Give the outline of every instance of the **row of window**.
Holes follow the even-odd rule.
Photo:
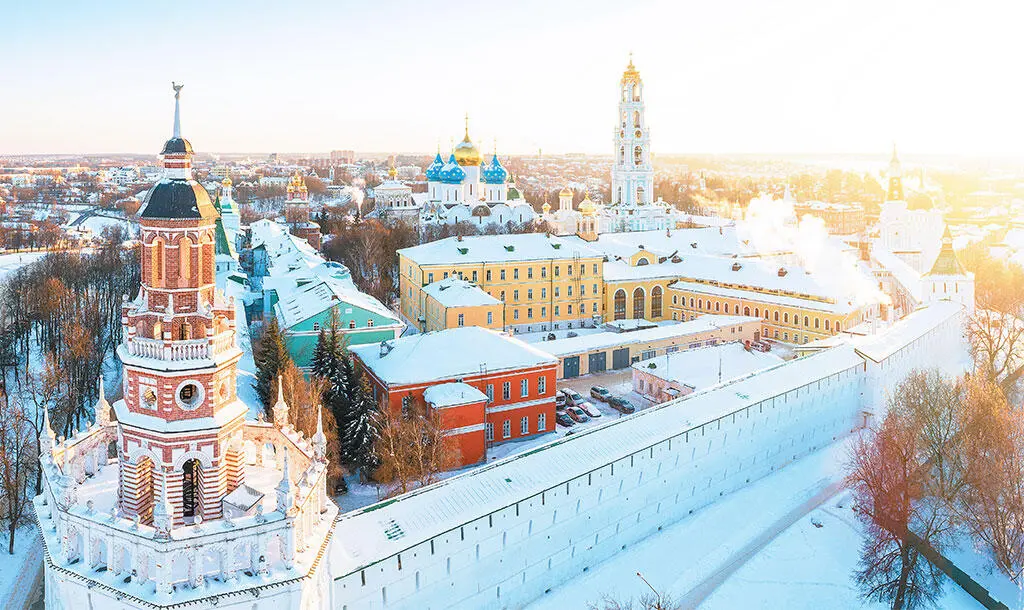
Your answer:
[[[530,434],[530,420],[529,416],[523,416],[520,421],[520,435],[526,435]],[[507,419],[502,422],[502,438],[505,439],[511,438],[512,422]],[[540,413],[537,417],[537,427],[535,432],[542,432],[546,431],[546,413]],[[494,440],[494,424],[488,421],[485,425],[485,440],[489,442]]]
[[[313,331],[316,332],[320,331],[322,327],[319,322],[313,322]],[[349,320],[348,328],[352,329],[356,328],[357,324],[355,320]],[[366,326],[369,327],[374,327],[374,319],[367,319]]]
[[[520,379],[520,397],[525,398],[529,396],[530,392],[530,381],[528,378]],[[512,384],[509,380],[502,383],[502,396],[503,400],[511,400]],[[537,383],[537,393],[540,397],[546,393],[546,376],[539,376]],[[494,384],[486,384],[485,391],[489,402],[494,402]]]
[[[464,272],[458,271],[446,272],[442,273],[442,279],[447,279],[450,275],[465,279]],[[498,277],[500,281],[507,281],[507,269],[498,269]],[[493,279],[493,270],[485,270],[484,277],[486,282],[491,282]],[[553,265],[553,277],[561,277],[561,265]],[[534,267],[526,267],[526,279],[534,279]],[[479,281],[479,274],[477,270],[472,270],[470,274],[470,279],[475,283]],[[516,280],[520,279],[520,268],[512,268],[512,279]],[[574,268],[571,263],[565,265],[567,275],[572,277]],[[597,263],[592,263],[592,274],[596,276],[599,275],[599,268]],[[540,267],[540,278],[543,279],[547,278],[547,267]],[[586,275],[586,264],[579,264],[579,275]],[[434,272],[427,272],[427,284],[434,282]],[[410,276],[412,275],[412,268],[410,264],[408,271]]]
[[[711,312],[722,312],[726,314],[730,314],[730,304],[706,299],[689,297],[689,308]],[[804,314],[802,321],[804,327],[809,328],[813,325],[814,329],[822,329],[822,319],[818,317],[811,318]],[[743,306],[741,315],[761,318],[762,310],[757,306],[753,310],[748,306]],[[824,330],[831,332],[833,325],[836,332],[841,331],[841,320],[835,320],[834,325],[831,319],[824,318]],[[771,312],[767,307],[763,312],[763,317],[766,321],[770,319],[777,323],[780,323],[780,311]],[[790,324],[790,312],[783,312],[781,316],[781,323]],[[792,325],[801,325],[801,316],[795,313],[792,317]],[[742,308],[738,304],[733,306],[731,314],[740,315]],[[673,304],[678,304],[677,296],[673,294]],[[686,297],[682,297],[682,306],[686,306]]]
[[[633,319],[639,319],[645,318],[646,294],[642,287],[636,287],[633,292]],[[663,313],[663,290],[661,286],[655,286],[651,291],[651,307],[650,318],[655,319],[662,317]],[[614,295],[613,306],[614,320],[626,319],[626,301],[627,297],[624,289],[618,289]]]

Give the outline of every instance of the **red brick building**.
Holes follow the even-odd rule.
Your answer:
[[[366,373],[378,402],[393,410],[407,410],[419,405],[437,410],[449,435],[456,438],[463,465],[483,460],[490,443],[523,438],[552,431],[555,427],[555,384],[558,362],[554,357],[517,339],[481,327],[463,327],[399,338],[376,345],[355,346],[351,348],[360,369]]]

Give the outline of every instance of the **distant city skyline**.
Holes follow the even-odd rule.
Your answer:
[[[981,1],[961,8],[920,1],[842,3],[789,0],[771,3],[742,0],[700,4],[653,0],[632,3],[523,1],[508,5],[473,2],[301,2],[297,6],[230,0],[216,3],[27,3],[5,7],[6,33],[0,41],[0,54],[14,61],[5,74],[8,95],[0,96],[0,154],[63,153],[156,153],[171,131],[174,80],[182,82],[182,134],[194,141],[197,152],[325,152],[333,149],[424,154],[462,139],[464,113],[470,114],[470,136],[488,156],[496,143],[499,154],[611,153],[618,81],[632,51],[644,83],[654,154],[749,153],[887,153],[894,140],[906,154],[1024,155],[1023,94],[1013,68],[1024,47],[1015,29],[1023,13],[1021,5]]]

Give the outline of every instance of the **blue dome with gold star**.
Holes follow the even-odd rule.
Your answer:
[[[503,184],[507,179],[509,174],[507,170],[503,167],[495,154],[492,159],[491,163],[483,167],[481,174],[485,183],[490,184]]]
[[[440,180],[440,173],[444,165],[444,163],[439,152],[438,152],[432,164],[425,170],[425,174],[428,181],[433,182]]]
[[[452,153],[447,163],[441,169],[439,176],[440,180],[447,184],[461,184],[467,175],[457,161],[454,153]]]

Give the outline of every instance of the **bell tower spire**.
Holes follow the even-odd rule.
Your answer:
[[[181,138],[180,117],[180,92],[184,85],[180,83],[171,82],[175,95],[175,107],[172,137],[175,138]]]
[[[612,171],[612,188],[611,201],[613,206],[622,205],[627,206],[647,204],[653,202],[653,168],[650,161],[650,136],[645,117],[645,105],[643,97],[643,82],[633,62],[632,53],[630,53],[629,63],[620,80],[620,97],[618,111],[618,120],[614,134],[615,148],[615,160]]]
[[[902,182],[902,168],[897,153],[896,145],[893,143],[893,150],[888,172],[888,180],[889,178],[886,201],[904,201],[904,192]]]

